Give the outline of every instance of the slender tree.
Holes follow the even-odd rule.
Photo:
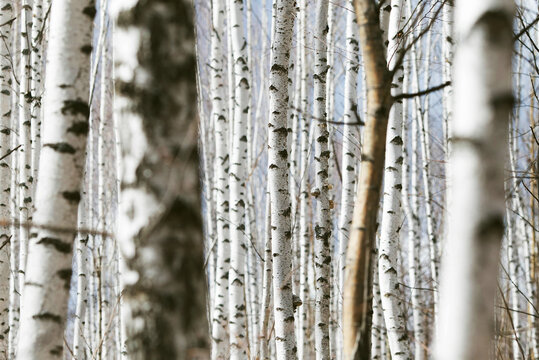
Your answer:
[[[10,273],[10,229],[7,223],[10,218],[10,209],[11,191],[10,182],[11,178],[10,159],[8,158],[0,161],[0,184],[2,184],[0,190],[0,217],[4,222],[0,228],[0,334],[4,334],[0,339],[0,357],[8,359],[10,358],[8,347],[10,320],[10,278],[12,277]],[[11,145],[10,126],[11,95],[12,87],[10,54],[11,48],[12,25],[13,9],[12,2],[8,0],[0,1],[0,24],[9,23],[2,27],[0,35],[2,39],[0,42],[0,153],[3,156],[8,154]]]
[[[451,163],[452,189],[448,212],[449,237],[446,246],[447,252],[442,273],[441,287],[440,322],[435,355],[437,359],[488,359],[492,330],[492,306],[497,286],[497,273],[501,242],[504,231],[505,198],[504,193],[504,161],[507,147],[499,145],[507,142],[507,125],[513,102],[511,74],[512,34],[514,3],[510,0],[483,0],[472,3],[457,0],[455,10],[455,22],[459,45],[455,60],[453,144]]]
[[[386,145],[384,187],[380,242],[378,253],[378,270],[382,309],[387,331],[389,347],[392,359],[411,359],[406,328],[405,315],[402,302],[403,297],[400,289],[398,272],[399,268],[397,262],[400,238],[400,230],[403,214],[401,202],[402,184],[402,178],[401,171],[403,159],[402,148],[402,129],[403,113],[402,102],[396,101],[392,107],[389,116]],[[392,0],[388,32],[389,39],[387,53],[388,67],[393,68],[403,47],[402,38],[397,35],[405,21],[405,0]],[[397,95],[403,91],[403,69],[398,68],[394,75],[392,86],[392,94]]]
[[[322,0],[316,4],[316,22],[314,30],[315,41],[315,61],[313,74],[314,84],[314,93],[313,116],[316,120],[314,127],[315,148],[314,152],[315,166],[315,188],[311,191],[316,200],[316,206],[314,230],[314,261],[316,285],[315,292],[315,351],[317,359],[328,359],[330,347],[329,341],[330,299],[331,285],[330,287],[331,248],[332,230],[330,208],[329,170],[328,166],[330,156],[329,143],[329,134],[326,121],[326,77],[328,69],[327,62],[327,47],[326,43],[328,30],[328,0]]]
[[[275,24],[272,37],[270,81],[269,87],[270,95],[270,119],[268,125],[268,186],[271,205],[271,235],[273,259],[273,282],[276,354],[276,359],[296,359],[297,351],[294,329],[294,319],[292,285],[292,254],[291,213],[291,201],[289,192],[288,117],[287,111],[289,98],[288,87],[288,73],[294,22],[294,2],[290,0],[274,0]]]
[[[223,52],[224,44],[224,2],[220,0],[214,0],[212,4],[212,22],[213,30],[211,34],[211,57],[210,62],[212,106],[211,120],[215,127],[215,159],[214,164],[215,188],[217,252],[212,325],[212,359],[226,359],[228,355],[228,338],[226,330],[228,326],[228,295],[228,277],[230,257],[230,247],[228,214],[229,208],[228,175],[229,160],[228,147],[228,115],[225,98],[224,79],[224,56]]]
[[[386,51],[379,20],[378,6],[374,0],[355,0],[354,4],[359,30],[359,36],[366,77],[367,97],[367,111],[366,126],[364,130],[358,191],[354,208],[351,234],[348,245],[346,264],[345,283],[343,292],[344,302],[343,308],[344,360],[370,358],[372,273],[372,253],[376,230],[376,223],[384,166],[385,143],[389,111],[392,103],[391,86],[392,77],[386,66]]]

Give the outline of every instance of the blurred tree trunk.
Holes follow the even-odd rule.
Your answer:
[[[455,22],[459,46],[455,57],[454,80],[454,120],[452,132],[451,174],[452,188],[448,211],[448,236],[441,280],[440,313],[435,355],[436,359],[450,359],[475,360],[488,359],[492,356],[491,345],[493,334],[493,307],[498,284],[497,277],[501,243],[504,232],[505,198],[504,187],[504,169],[508,131],[508,122],[513,104],[511,63],[513,47],[513,35],[512,31],[514,4],[513,0],[481,0],[472,2],[457,0],[455,10]]]
[[[120,199],[118,237],[125,261],[122,273],[124,285],[122,323],[126,328],[126,349],[130,360],[208,358],[209,335],[206,314],[206,288],[203,264],[203,240],[200,201],[198,151],[197,147],[196,80],[194,21],[191,1],[152,0],[148,1],[111,1],[111,10],[116,22],[114,41],[116,88],[115,113],[118,119],[122,151],[123,172]]]

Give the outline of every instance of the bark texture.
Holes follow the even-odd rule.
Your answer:
[[[77,2],[57,1],[52,5],[47,70],[51,75],[46,78],[46,86],[49,90],[44,102],[46,127],[42,135],[43,147],[39,172],[39,185],[36,191],[34,226],[30,232],[28,248],[28,267],[25,276],[25,287],[22,299],[20,334],[28,334],[19,338],[17,359],[57,359],[62,357],[69,290],[70,286],[73,244],[76,236],[78,208],[88,126],[89,109],[88,104],[89,91],[88,87],[92,29],[95,12],[95,3],[91,0]],[[21,254],[25,244],[21,240]],[[21,256],[21,269],[25,258]]]
[[[126,350],[130,359],[184,359],[209,357],[208,348],[207,321],[205,313],[206,285],[204,279],[202,225],[200,211],[199,166],[197,144],[196,83],[196,69],[192,2],[187,0],[177,1],[161,0],[136,2],[127,0],[111,2],[111,11],[115,19],[116,89],[115,113],[119,122],[123,174],[120,198],[118,237],[125,261],[122,274],[124,287],[123,294],[124,308],[122,322],[126,329]]]
[[[344,355],[345,360],[370,358],[370,351],[372,300],[372,252],[377,226],[376,222],[379,204],[384,165],[385,145],[388,117],[392,101],[390,92],[392,79],[386,65],[386,52],[380,27],[377,3],[372,0],[355,0],[354,4],[359,28],[359,36],[366,75],[367,97],[367,113],[361,159],[361,171],[359,177],[359,183],[347,253],[345,274],[343,315]]]
[[[273,31],[271,57],[270,80],[269,90],[270,96],[270,117],[268,127],[268,186],[271,203],[271,234],[273,261],[273,282],[275,330],[276,359],[297,359],[297,350],[294,329],[294,315],[292,285],[292,254],[291,213],[291,202],[289,190],[288,117],[287,112],[289,100],[288,83],[288,73],[294,22],[294,2],[290,0],[278,0],[274,2],[275,20],[275,27]]]

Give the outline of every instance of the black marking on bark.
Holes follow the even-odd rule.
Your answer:
[[[64,287],[65,289],[69,289],[70,287],[70,282],[72,274],[72,269],[70,268],[65,268],[67,269],[62,269],[57,272],[58,277],[60,277],[64,282]]]
[[[280,135],[283,136],[284,136],[288,134],[288,132],[287,128],[283,127],[281,127],[279,128],[272,130]]]
[[[288,153],[286,149],[284,150],[282,150],[278,152],[278,154],[281,158],[286,159],[288,157]]]
[[[317,142],[322,143],[327,143],[328,141],[328,140],[327,136],[323,135],[319,137],[316,140]]]
[[[82,135],[86,135],[88,133],[89,127],[88,122],[84,121],[80,121],[73,123],[67,130],[67,132],[70,132],[78,136]]]
[[[47,321],[51,321],[60,324],[62,319],[61,316],[53,314],[48,312],[44,312],[44,313],[37,314],[31,317],[36,320]]]
[[[58,152],[63,153],[73,154],[77,151],[70,144],[63,142],[59,143],[56,143],[44,144],[43,147],[49,147]]]
[[[90,117],[89,116],[90,111],[87,100],[86,102],[80,99],[77,99],[73,100],[65,100],[63,106],[61,110],[62,114],[77,115],[79,114],[84,116],[86,118]]]
[[[79,191],[65,191],[60,194],[69,202],[72,203],[79,203],[81,198]]]
[[[271,71],[275,71],[281,73],[281,74],[285,74],[287,73],[287,69],[284,67],[278,64],[273,64],[271,68]]]
[[[499,242],[503,236],[504,230],[504,226],[503,215],[499,214],[491,214],[482,219],[481,219],[476,229],[477,236],[480,242],[487,241],[491,241],[494,236]]]
[[[58,345],[54,347],[48,352],[52,355],[57,356],[61,356],[63,352],[63,346],[59,345]]]
[[[390,143],[396,145],[403,145],[403,142],[401,137],[399,136],[397,136],[393,138]]]
[[[92,19],[95,17],[96,11],[95,6],[88,6],[83,9],[83,14],[84,14]]]
[[[67,243],[57,238],[49,237],[43,237],[42,239],[37,242],[37,244],[47,246],[51,246],[53,247],[59,252],[67,254],[71,252],[72,247],[70,243]]]
[[[326,151],[321,152],[320,157],[324,157],[329,158],[330,156],[330,151],[328,150]]]

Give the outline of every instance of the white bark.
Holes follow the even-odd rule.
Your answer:
[[[30,58],[31,62],[31,81],[30,88],[32,96],[30,132],[31,142],[31,175],[34,180],[32,185],[37,181],[37,174],[41,142],[41,136],[40,132],[42,111],[41,100],[43,93],[42,78],[43,64],[42,55],[46,44],[45,39],[44,15],[48,8],[44,10],[44,4],[43,0],[34,0],[33,13],[33,18],[31,32],[32,49]],[[35,187],[31,186],[32,194],[35,194]]]
[[[338,258],[340,283],[338,288],[342,289],[344,278],[344,269],[347,244],[349,236],[354,204],[354,198],[356,186],[356,172],[359,166],[359,161],[358,157],[360,148],[358,125],[357,83],[359,64],[357,58],[359,51],[356,16],[353,10],[353,4],[352,0],[346,0],[346,71],[345,76],[343,128],[342,143],[342,188],[339,227],[340,233]],[[339,309],[342,309],[342,295],[339,299],[340,304]],[[342,318],[339,321],[342,327]]]
[[[315,120],[314,132],[315,144],[314,156],[315,162],[315,189],[311,192],[316,199],[316,208],[314,230],[314,259],[316,286],[315,293],[315,349],[316,359],[328,359],[330,348],[329,342],[330,296],[330,276],[331,258],[330,249],[332,238],[332,231],[329,186],[328,177],[328,164],[330,156],[329,143],[329,134],[326,121],[326,77],[328,69],[326,55],[327,50],[328,14],[328,0],[321,0],[316,5],[316,19],[314,33],[315,41],[314,88],[314,97],[313,116]]]
[[[11,178],[10,159],[9,157],[0,162],[0,219],[5,222],[0,227],[0,333],[2,336],[0,339],[0,358],[9,359],[10,357],[8,346],[10,323],[10,280],[12,277],[10,273],[10,229],[7,223],[10,219],[10,211],[11,191],[10,182]],[[0,42],[0,154],[6,155],[10,149],[11,142],[10,128],[11,93],[12,91],[11,66],[9,55],[11,48],[11,43],[12,29],[10,24],[3,26],[2,31],[3,41]],[[3,24],[12,19],[13,11],[12,1],[8,0],[2,0],[0,3],[0,23]]]
[[[310,226],[309,219],[309,202],[310,200],[308,166],[310,155],[310,143],[309,139],[310,129],[310,120],[308,116],[309,104],[308,80],[309,76],[306,52],[307,42],[307,9],[306,2],[302,1],[299,5],[298,28],[301,38],[301,43],[299,47],[301,67],[300,91],[301,129],[300,177],[299,212],[299,230],[300,237],[299,250],[300,254],[299,259],[299,273],[300,280],[299,295],[302,300],[303,304],[299,309],[298,324],[298,359],[306,359],[309,353],[309,339],[307,335],[310,333],[308,319],[309,321],[310,296],[309,283]]]
[[[31,188],[32,184],[31,161],[31,142],[30,135],[31,114],[32,96],[31,89],[32,75],[30,58],[32,49],[31,43],[32,13],[32,0],[23,0],[21,10],[20,31],[20,60],[18,72],[19,82],[19,122],[18,126],[19,142],[22,145],[18,152],[19,176],[18,188],[19,192],[19,201],[20,245],[19,262],[20,266],[19,273],[19,289],[24,293],[25,274],[28,246],[28,226],[29,216],[32,206],[32,197]]]
[[[229,302],[228,306],[229,316],[230,359],[240,359],[246,356],[247,346],[246,338],[247,330],[247,323],[245,289],[245,263],[247,244],[245,233],[245,215],[247,196],[245,184],[246,180],[247,148],[248,141],[247,124],[248,119],[250,86],[249,81],[249,69],[247,68],[246,43],[243,20],[243,1],[228,0],[230,9],[229,26],[232,51],[234,77],[234,98],[233,111],[234,115],[233,128],[233,138],[229,173],[230,195],[230,233],[231,251],[229,277]]]
[[[508,208],[506,210],[507,226],[507,243],[509,259],[508,258],[509,266],[509,272],[510,280],[509,284],[510,290],[510,299],[509,303],[512,312],[507,314],[511,317],[511,325],[515,332],[512,339],[511,344],[513,359],[518,360],[523,359],[520,346],[520,338],[519,333],[520,329],[519,312],[519,296],[517,283],[518,281],[518,248],[515,240],[514,223]],[[507,205],[511,207],[511,202]]]
[[[418,168],[417,127],[417,123],[415,120],[419,112],[414,102],[413,104],[411,124],[411,146],[408,146],[407,138],[408,132],[407,118],[409,102],[403,102],[404,125],[403,123],[403,169],[402,176],[403,200],[408,226],[408,261],[409,281],[411,289],[411,304],[413,317],[414,343],[415,346],[414,355],[415,360],[421,360],[425,358],[426,338],[425,339],[426,327],[423,320],[421,290],[421,260],[420,256],[421,242],[419,214],[418,188],[419,190],[417,166]],[[404,62],[404,83],[403,87],[405,92],[409,90],[409,73],[410,67],[408,62]],[[408,184],[408,178],[410,175],[410,190]],[[407,152],[411,149],[411,155]],[[410,2],[407,7],[410,8]]]
[[[215,292],[212,313],[212,359],[226,359],[228,355],[228,337],[227,333],[228,321],[228,281],[230,254],[229,223],[228,218],[229,205],[228,172],[229,161],[228,150],[228,114],[226,106],[224,86],[224,56],[223,52],[224,44],[224,2],[220,0],[214,0],[212,6],[212,22],[210,66],[212,106],[211,120],[215,130],[215,159],[214,163],[215,185],[215,192],[217,239],[217,259],[215,281]]]
[[[379,262],[378,267],[382,307],[392,359],[411,359],[404,310],[402,302],[403,297],[399,284],[398,263],[400,232],[403,212],[401,204],[402,182],[401,170],[403,161],[402,152],[402,121],[403,117],[402,102],[396,101],[390,111],[387,131],[383,201],[380,242],[378,258]],[[405,21],[404,10],[406,0],[392,0],[388,34],[389,39],[387,56],[388,68],[393,69],[402,45],[402,38],[397,35]],[[392,85],[392,95],[402,94],[402,87],[403,71],[400,67],[395,73]]]
[[[273,260],[273,281],[276,359],[296,359],[297,351],[294,329],[294,318],[292,284],[292,262],[291,201],[289,191],[289,170],[287,110],[289,97],[288,90],[288,73],[294,21],[294,3],[290,0],[276,0],[274,4],[275,22],[272,39],[271,63],[269,93],[270,91],[270,115],[268,127],[268,186],[271,205],[271,233]]]
[[[51,14],[51,23],[47,70],[51,75],[47,77],[46,86],[49,90],[44,102],[46,126],[43,133],[43,147],[39,175],[39,185],[36,191],[36,210],[33,230],[28,252],[28,263],[33,265],[27,268],[21,313],[20,334],[32,334],[32,336],[20,336],[17,359],[56,359],[63,352],[63,335],[71,275],[71,264],[72,248],[77,226],[77,210],[79,199],[89,114],[88,102],[89,60],[93,19],[95,10],[93,1],[75,3],[54,2]]]
[[[10,157],[11,172],[10,187],[11,191],[10,212],[10,217],[11,223],[10,230],[11,234],[10,245],[10,295],[9,326],[10,328],[8,344],[10,358],[15,358],[16,354],[19,329],[20,313],[19,271],[19,246],[18,203],[19,191],[17,191],[18,187],[18,156],[14,152]],[[11,80],[12,89],[11,94],[10,132],[11,136],[11,148],[14,149],[19,145],[18,133],[12,130],[17,129],[19,120],[18,116],[19,110],[18,102],[19,95],[15,77],[19,55],[20,39],[18,31],[20,21],[20,17],[16,17],[12,29],[16,29],[12,33],[12,66],[11,71],[13,76]]]
[[[436,322],[438,311],[438,302],[439,296],[438,292],[439,272],[439,246],[438,239],[435,228],[435,222],[433,210],[432,191],[430,172],[429,168],[431,159],[429,121],[430,123],[430,110],[429,95],[427,94],[424,100],[422,116],[415,117],[419,130],[422,155],[422,173],[425,202],[425,213],[427,220],[427,235],[429,243],[431,275],[433,282],[432,286],[434,290],[433,296],[434,314]],[[425,65],[423,70],[428,73],[430,69],[430,49],[432,44],[431,40],[432,32],[428,33],[426,45]],[[426,90],[429,86],[429,78],[427,75],[424,79],[424,87]],[[418,115],[422,112],[417,111]]]
[[[455,24],[459,37],[459,49],[456,55],[454,72],[455,76],[454,86],[455,98],[452,157],[450,166],[453,185],[449,207],[449,232],[442,274],[438,333],[435,354],[436,359],[488,359],[493,328],[492,324],[493,303],[496,290],[500,247],[503,234],[505,206],[504,189],[504,161],[506,153],[507,123],[513,101],[511,76],[512,30],[514,3],[510,0],[481,0],[472,2],[457,0]]]
[[[271,208],[270,195],[267,193],[266,204],[266,232],[265,241],[264,264],[262,300],[261,307],[259,312],[261,317],[259,335],[260,349],[259,358],[263,360],[269,359],[269,331],[268,326],[271,310],[272,278],[272,251],[271,228]]]

